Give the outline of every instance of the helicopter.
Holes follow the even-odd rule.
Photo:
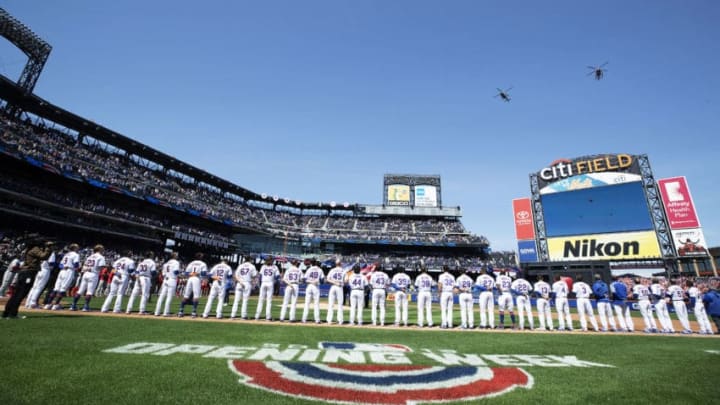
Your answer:
[[[494,96],[495,98],[499,97],[503,101],[508,102],[512,99],[511,98],[508,93],[513,88],[511,85],[511,87],[505,90],[499,89],[501,88],[496,88],[498,92],[499,93]]]
[[[587,66],[587,68],[592,70],[586,75],[594,75],[595,80],[600,80],[603,78],[604,74],[607,70],[602,68],[610,62],[606,62],[601,65],[597,66]]]

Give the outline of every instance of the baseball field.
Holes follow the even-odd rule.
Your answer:
[[[444,330],[437,328],[350,326],[236,320],[157,318],[152,316],[99,314],[96,307],[93,313],[45,310],[23,311],[27,318],[0,322],[0,404],[239,404],[302,404],[323,401],[342,403],[422,403],[426,402],[565,403],[717,403],[720,368],[720,340],[717,336],[517,331]],[[279,301],[272,307],[276,320],[279,313]],[[438,309],[434,310],[435,324],[439,323]],[[369,322],[370,310],[365,310],[365,322]],[[254,313],[255,304],[252,300],[249,313]],[[414,308],[410,315],[411,323],[415,318]],[[390,320],[395,312],[388,310]]]

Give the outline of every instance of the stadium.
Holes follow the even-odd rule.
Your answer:
[[[655,180],[647,156],[619,153],[560,159],[530,175],[530,197],[513,201],[518,253],[491,250],[492,237],[471,232],[462,224],[463,208],[443,205],[441,176],[435,174],[387,173],[382,180],[382,203],[299,201],[276,194],[257,193],[65,109],[33,93],[53,47],[28,27],[0,8],[0,34],[29,57],[19,80],[0,76],[0,224],[3,279],[1,306],[7,311],[14,299],[29,293],[19,316],[3,316],[0,349],[5,365],[0,390],[0,401],[9,405],[53,401],[55,403],[377,403],[378,404],[497,402],[606,402],[611,397],[632,403],[656,401],[703,403],[715,393],[716,356],[720,353],[714,326],[708,326],[692,313],[704,295],[672,299],[676,308],[687,300],[691,315],[684,322],[673,310],[670,318],[672,330],[652,330],[640,299],[631,297],[634,290],[652,277],[654,284],[694,282],[707,295],[718,289],[717,271],[683,177]],[[611,331],[603,322],[601,331],[590,309],[591,329],[577,309],[584,298],[570,284],[551,298],[539,292],[537,282],[568,278],[578,284],[584,279],[630,289]],[[563,298],[573,310],[567,328],[535,311],[542,299],[554,310]],[[33,292],[37,269],[26,268],[36,253],[38,270],[48,269],[45,284]],[[274,268],[266,312],[261,312],[266,270]],[[308,313],[309,291],[317,286],[320,316]],[[178,279],[167,294],[174,301],[161,311],[161,293],[167,280]],[[327,276],[317,284],[289,278],[293,271],[308,280],[311,270]],[[489,327],[480,308],[481,294],[490,293]],[[339,318],[334,319],[332,297],[335,285],[339,290]],[[537,291],[531,294],[514,283],[528,278]],[[258,275],[245,282],[239,275],[243,264]],[[495,287],[481,287],[480,276],[497,276]],[[113,277],[130,279],[118,293],[113,290]],[[431,309],[423,326],[423,309],[418,302],[426,296]],[[239,300],[249,301],[249,313],[236,313]],[[66,274],[78,273],[64,289],[57,290]],[[135,272],[125,272],[123,259],[138,263]],[[405,274],[414,282],[395,282],[395,275]],[[116,311],[106,309],[112,295],[116,294]],[[677,371],[705,368],[701,376]],[[383,290],[376,315],[375,290]],[[403,318],[398,314],[402,301],[409,305]],[[100,254],[105,265],[87,264]],[[594,296],[590,305],[597,311],[601,296]],[[77,251],[77,265],[64,262]],[[526,318],[519,302],[531,305]],[[458,282],[465,275],[471,280],[467,286]],[[620,384],[632,384],[632,389],[618,390]]]

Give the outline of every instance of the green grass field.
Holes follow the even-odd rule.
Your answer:
[[[451,349],[461,354],[499,355],[575,356],[580,360],[614,367],[548,367],[518,364],[534,380],[531,389],[519,388],[485,401],[500,403],[711,403],[717,399],[717,379],[720,374],[720,338],[673,335],[552,333],[508,331],[470,331],[408,328],[381,328],[236,321],[142,317],[42,311],[25,311],[27,320],[3,320],[0,324],[0,355],[3,372],[0,378],[0,404],[76,403],[131,404],[141,403],[220,404],[243,403],[304,404],[314,401],[284,396],[240,384],[238,376],[229,370],[228,360],[183,353],[167,355],[113,353],[108,350],[140,342],[225,346],[250,346],[256,350],[267,343],[276,344],[283,350],[290,344],[316,349],[319,342],[393,343],[409,346],[413,351],[405,356],[414,365],[440,365],[423,353],[423,349],[438,350]],[[483,357],[491,367],[500,366],[489,359],[509,359],[505,357]],[[102,300],[95,298],[92,306],[98,307]],[[435,309],[435,324],[439,324],[439,313]],[[272,308],[277,319],[279,304]],[[249,312],[254,315],[254,299]],[[369,309],[364,316],[369,320]]]

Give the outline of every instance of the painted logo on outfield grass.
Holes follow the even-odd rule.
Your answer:
[[[533,385],[533,377],[523,367],[614,367],[609,365],[578,360],[575,356],[464,354],[451,350],[422,349],[416,352],[404,345],[389,344],[335,342],[320,342],[317,348],[301,345],[265,344],[261,346],[221,346],[157,343],[141,342],[107,350],[106,353],[140,354],[163,356],[178,354],[194,354],[209,358],[227,359],[230,370],[241,377],[239,381],[243,385],[293,397],[342,403],[408,404],[412,403],[461,401],[500,395],[518,388],[530,389]],[[424,364],[430,361],[436,365],[412,364],[412,358],[422,359]]]

